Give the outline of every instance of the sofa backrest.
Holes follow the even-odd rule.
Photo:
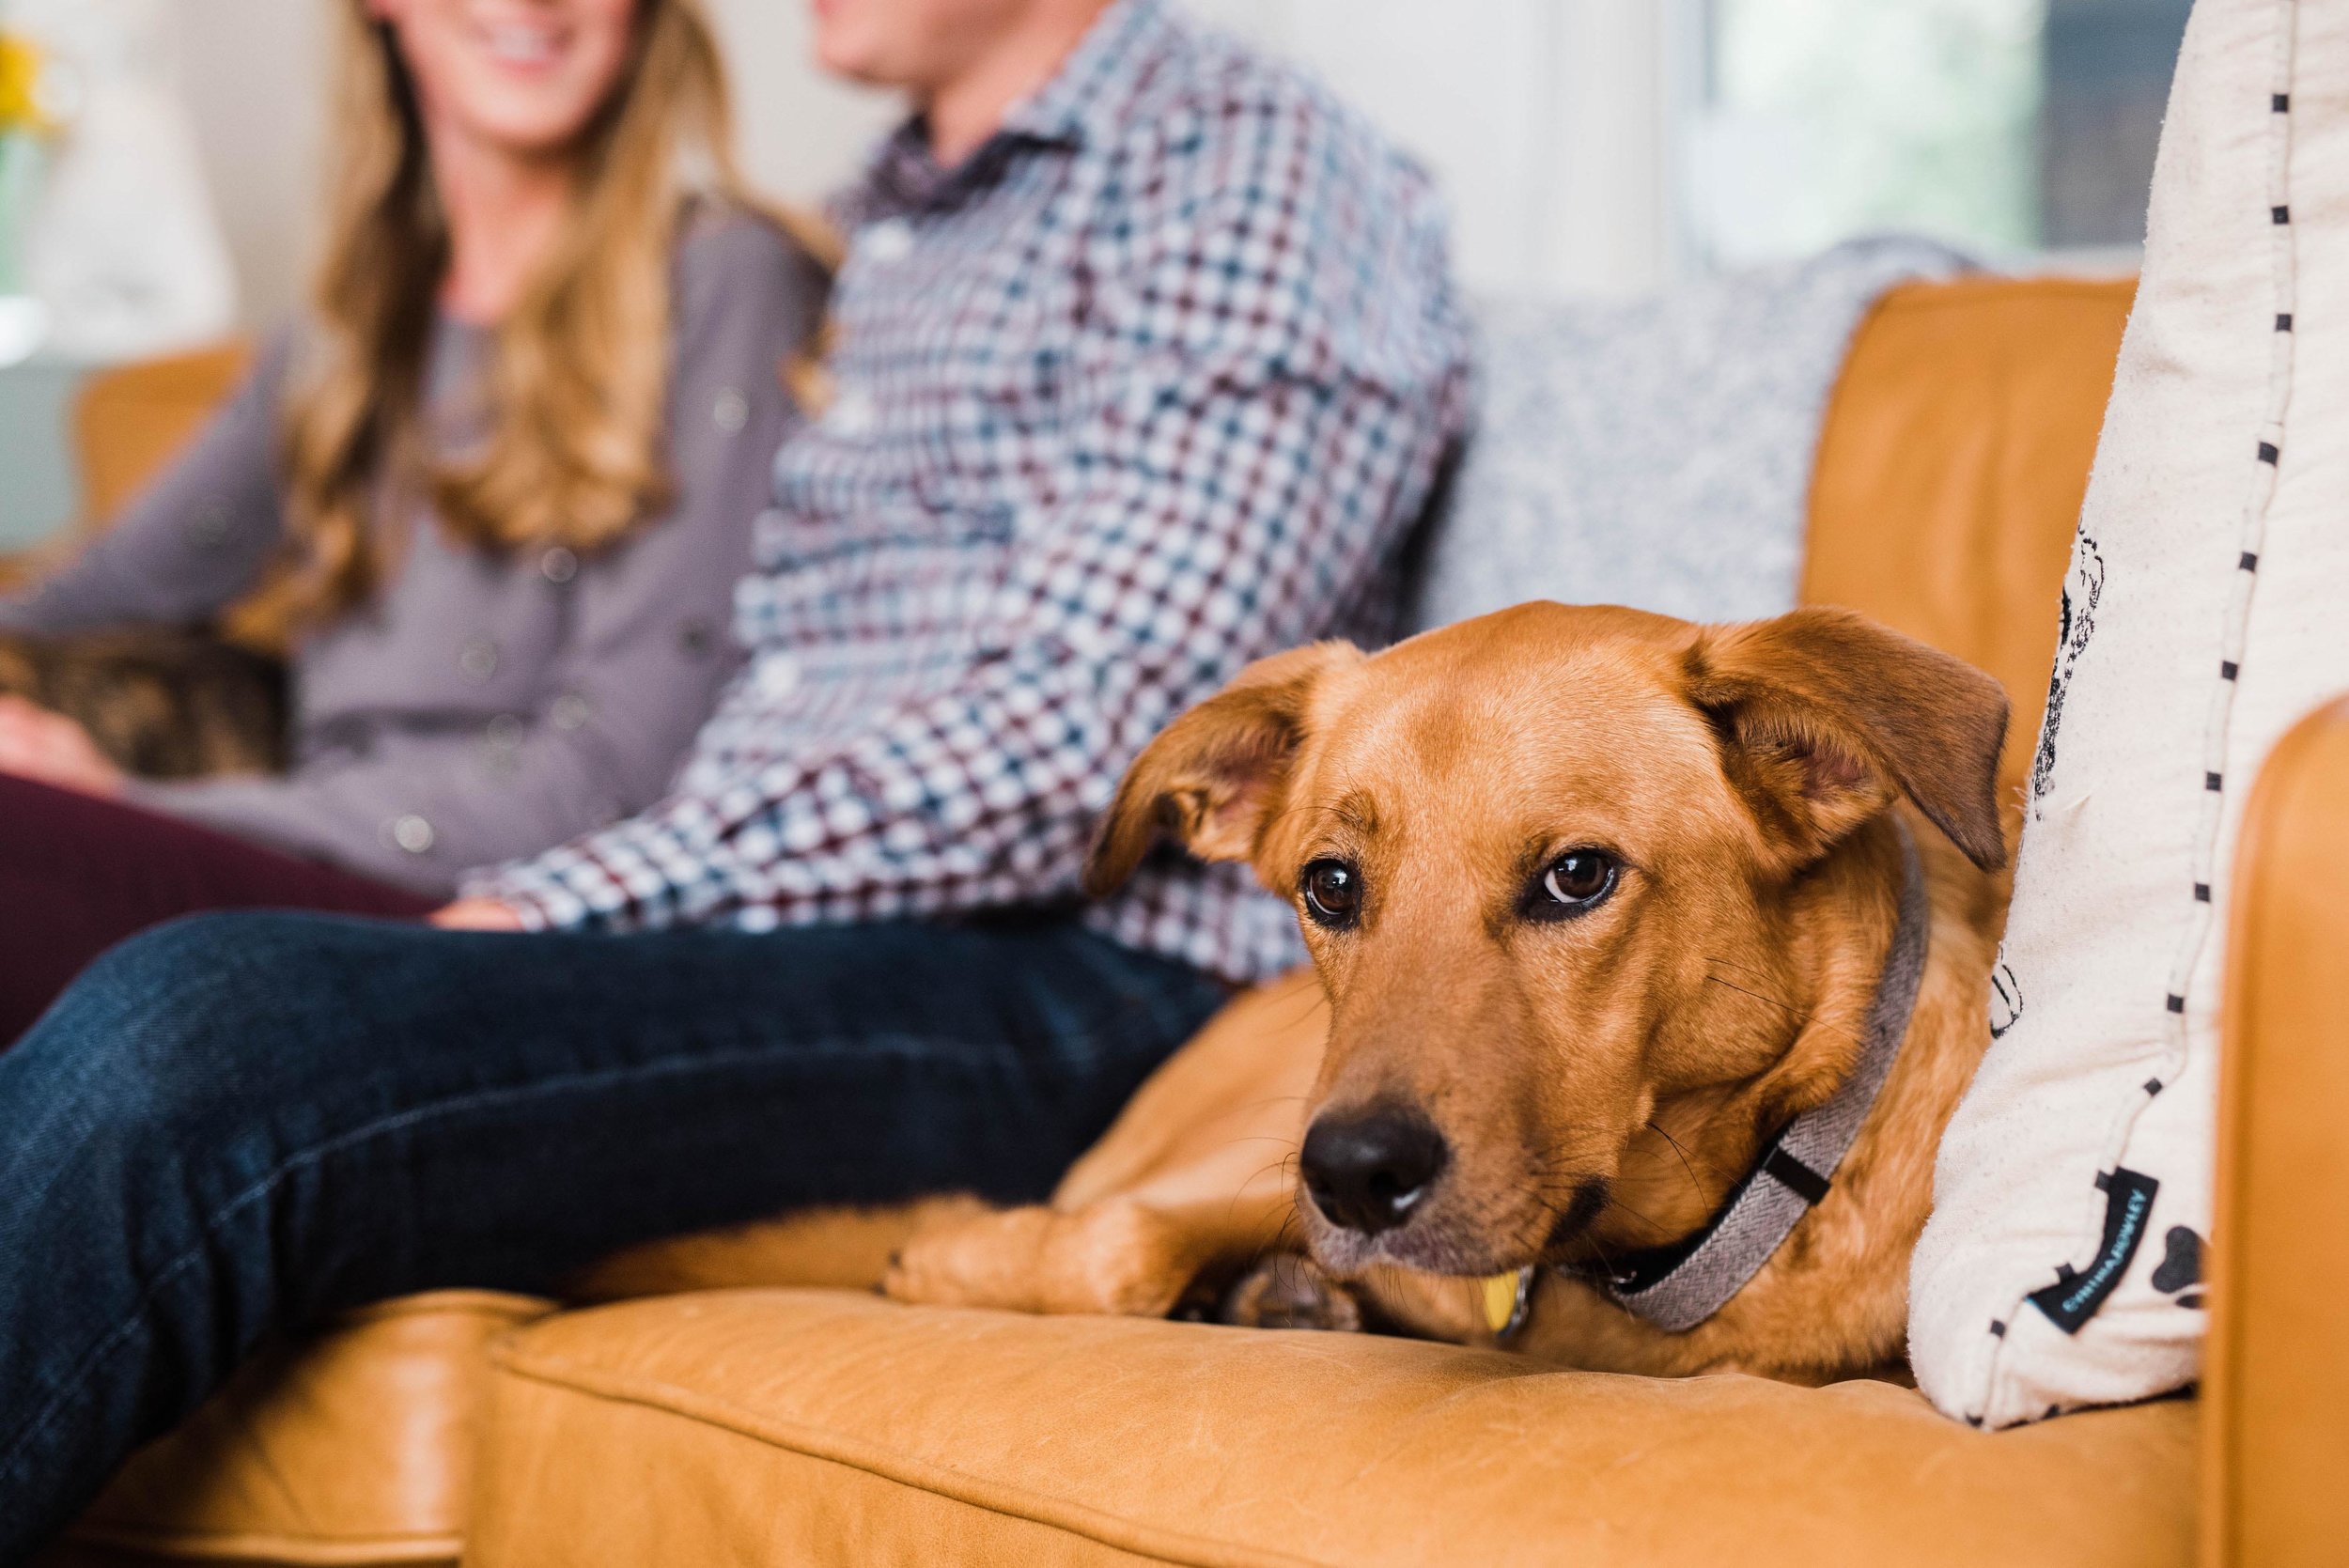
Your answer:
[[[1812,477],[1801,598],[1855,609],[1989,671],[2005,684],[2015,706],[2000,782],[2019,785],[2035,745],[2058,630],[2061,585],[2135,286],[2128,282],[1974,278],[1901,287],[1886,294],[1857,333],[1827,412]]]
[[[1900,286],[1885,295],[1855,334],[1824,421],[1811,489],[1802,599],[1852,607],[1988,670],[2006,685],[2015,705],[2003,780],[2018,783],[2034,744],[2057,629],[2060,589],[2135,285],[2128,282],[1976,278]],[[248,350],[235,345],[120,370],[94,380],[80,407],[76,433],[89,513],[104,518],[185,440],[242,372]]]

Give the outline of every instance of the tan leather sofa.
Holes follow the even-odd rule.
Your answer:
[[[1386,1339],[897,1308],[852,1287],[873,1276],[894,1228],[888,1217],[811,1219],[792,1245],[758,1251],[720,1242],[606,1272],[604,1294],[647,1279],[811,1281],[828,1287],[704,1290],[569,1311],[513,1297],[453,1292],[388,1305],[256,1364],[184,1430],[140,1456],[56,1560],[91,1563],[130,1548],[176,1558],[330,1564],[466,1560],[493,1568],[774,1563],[1604,1564],[2308,1564],[2349,1562],[2349,704],[2310,717],[2275,753],[2253,801],[2234,898],[2211,1376],[2201,1394],[1986,1436],[1940,1418],[1909,1388],[1871,1380],[1805,1390],[1732,1375],[1667,1382],[1558,1372],[1506,1355]],[[2017,704],[2008,779],[2020,779],[2044,698],[2060,583],[2129,300],[2124,284],[1967,281],[1901,289],[1875,312],[1851,349],[1817,459],[1805,596],[1859,608],[1997,673]]]

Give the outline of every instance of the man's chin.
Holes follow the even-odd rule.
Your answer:
[[[879,52],[861,43],[846,26],[827,27],[819,23],[811,50],[816,64],[826,75],[859,85],[881,89],[899,89],[904,85],[888,70]]]

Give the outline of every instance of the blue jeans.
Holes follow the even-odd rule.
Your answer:
[[[1017,1201],[1043,1196],[1148,1072],[1205,1020],[1225,991],[1198,971],[1119,947],[1061,918],[613,937],[459,934],[350,918],[236,912],[186,919],[137,937],[101,958],[0,1063],[0,1564],[14,1564],[84,1506],[132,1450],[184,1417],[263,1337],[376,1298],[447,1285],[537,1290],[625,1244],[820,1203],[881,1202],[953,1188]]]

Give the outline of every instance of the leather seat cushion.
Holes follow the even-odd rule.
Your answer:
[[[182,1559],[323,1565],[439,1562],[456,1559],[461,1548],[488,1343],[513,1327],[552,1310],[550,1302],[486,1291],[444,1291],[401,1299],[352,1314],[322,1336],[279,1346],[256,1358],[179,1430],[136,1454],[71,1532],[79,1544]]]
[[[1416,1564],[1479,1560],[1789,1565],[1879,1560],[1923,1564],[2184,1564],[2190,1552],[2197,1409],[2185,1401],[2083,1415],[1992,1436],[1946,1421],[1911,1389],[1867,1380],[1809,1390],[1733,1374],[1674,1381],[1560,1372],[1515,1357],[1392,1339],[905,1308],[842,1291],[735,1291],[631,1303],[543,1320],[493,1352],[489,1439],[468,1562],[481,1568],[578,1568],[648,1561]]]

